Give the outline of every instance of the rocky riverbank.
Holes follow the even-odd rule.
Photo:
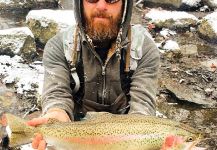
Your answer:
[[[179,121],[187,123],[207,133],[207,139],[201,142],[201,146],[205,147],[209,150],[217,150],[217,59],[217,0],[153,0],[137,0],[135,4],[132,20],[132,23],[138,23],[142,24],[149,30],[161,53],[161,65],[159,77],[159,91],[157,97],[157,105],[158,111],[169,118]],[[19,3],[14,0],[0,0],[0,9],[5,11],[0,11],[0,78],[1,82],[0,87],[0,112],[7,111],[23,116],[36,110],[40,109],[40,96],[42,91],[43,73],[43,65],[41,61],[44,46],[48,40],[58,32],[64,30],[75,23],[73,14],[73,10],[65,10],[60,8],[70,9],[72,5],[67,5],[67,1],[47,0],[37,1],[24,1]],[[22,12],[20,17],[18,12]]]

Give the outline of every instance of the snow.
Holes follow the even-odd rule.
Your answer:
[[[180,48],[177,42],[176,42],[172,40],[168,40],[167,42],[166,40],[164,47],[163,45],[163,49],[168,50],[179,50]]]
[[[16,38],[14,39],[10,39],[10,40],[6,38],[2,38],[4,39],[1,39],[1,44],[9,45],[13,45],[13,52],[14,54],[18,54],[23,46],[24,42],[25,41]]]
[[[13,3],[12,2],[12,0],[0,0],[0,3],[9,4]]]
[[[210,24],[216,34],[217,34],[217,11],[214,12],[206,16],[205,19],[207,19],[207,20]]]
[[[152,21],[157,22],[165,21],[171,19],[175,20],[188,19],[198,20],[195,16],[187,13],[183,11],[170,11],[162,10],[152,9],[146,14],[146,18],[147,17],[152,19]]]
[[[29,35],[34,38],[34,36],[30,29],[27,27],[20,27],[16,28],[12,28],[8,29],[0,30],[0,35],[21,35],[22,34]]]
[[[164,114],[158,111],[156,111],[156,116],[160,118],[167,118]]]
[[[182,4],[183,3],[190,6],[198,6],[200,4],[201,0],[182,0]]]
[[[0,55],[0,75],[4,77],[2,81],[6,84],[9,83],[15,83],[15,87],[17,87],[16,91],[20,94],[24,94],[29,91],[35,91],[35,86],[33,85],[35,85],[39,86],[36,89],[40,96],[42,94],[43,78],[44,70],[42,64],[33,64],[35,63],[28,65],[30,64],[25,64],[20,56],[14,56],[12,59],[11,57],[2,55],[1,57]]]
[[[43,9],[41,10],[34,10],[30,11],[28,15],[26,17],[26,21],[31,20],[29,19],[39,20],[41,24],[41,26],[46,27],[48,26],[50,22],[56,22],[59,26],[60,29],[64,28],[68,28],[66,27],[76,24],[74,16],[74,11],[70,10],[57,10]]]
[[[27,144],[27,145],[20,146],[22,147],[19,149],[24,150],[34,150],[31,146],[31,144]]]
[[[12,50],[14,54],[18,54],[24,45],[25,43],[26,37],[31,36],[33,39],[34,37],[34,36],[30,29],[27,27],[20,27],[18,28],[14,28],[2,30],[0,30],[0,37],[1,41],[0,45],[5,48],[8,47]]]
[[[176,32],[174,31],[168,30],[170,29],[163,28],[161,32],[160,30],[160,35],[164,37],[167,37],[171,35],[174,36],[172,35],[176,35]]]

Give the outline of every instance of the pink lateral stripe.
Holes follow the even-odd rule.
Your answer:
[[[117,142],[120,142],[130,140],[141,139],[148,138],[152,137],[153,139],[153,134],[152,136],[144,135],[119,135],[115,136],[111,135],[106,135],[108,136],[94,137],[95,136],[89,137],[77,137],[69,138],[65,138],[64,141],[76,143],[81,144],[110,144]]]

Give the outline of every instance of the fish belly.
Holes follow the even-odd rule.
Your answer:
[[[53,145],[54,149],[57,150],[159,150],[162,144],[162,141],[160,140],[155,139],[149,140],[151,139],[143,140],[133,140],[117,142],[109,143],[103,143],[102,141],[98,143],[94,142],[93,143],[77,142],[68,142],[50,138],[45,140],[50,144],[48,145]]]

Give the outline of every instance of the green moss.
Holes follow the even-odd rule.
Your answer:
[[[205,38],[203,39],[208,38],[210,40],[217,39],[217,34],[216,36],[215,32],[212,27],[207,20],[203,20],[198,28],[198,30],[200,37]]]
[[[39,21],[37,20],[30,19],[27,23],[30,29],[33,33],[36,39],[39,39],[40,42],[44,44],[58,32],[58,24],[56,23],[50,23],[46,26],[48,27],[43,27]]]

